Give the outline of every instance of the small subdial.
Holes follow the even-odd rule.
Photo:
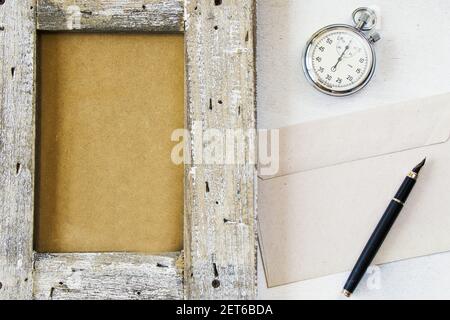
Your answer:
[[[352,41],[352,38],[348,37],[340,36],[337,40],[336,48],[338,55],[342,57],[342,59],[346,59],[351,58],[355,55],[360,54],[363,49],[359,45],[357,41]]]

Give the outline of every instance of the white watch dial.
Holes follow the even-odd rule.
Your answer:
[[[318,33],[310,42],[304,59],[305,71],[313,83],[323,90],[336,93],[352,92],[366,84],[373,71],[374,65],[374,58],[371,46],[365,37],[350,28],[343,26],[335,26]]]

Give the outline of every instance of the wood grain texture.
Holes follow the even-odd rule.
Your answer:
[[[8,0],[0,8],[0,38],[2,46],[0,53],[1,94],[0,139],[0,199],[1,203],[0,240],[0,298],[43,299],[179,299],[184,297],[190,299],[251,299],[256,297],[256,237],[255,210],[256,169],[250,155],[256,148],[254,134],[247,137],[243,148],[237,151],[245,157],[244,163],[207,165],[202,163],[203,151],[199,148],[204,142],[194,137],[191,143],[191,163],[186,165],[185,198],[185,262],[178,255],[154,256],[106,253],[80,254],[35,254],[33,267],[32,239],[33,217],[35,120],[34,115],[35,65],[35,43],[36,27],[34,17],[36,5],[33,0],[18,1]],[[254,130],[256,126],[255,115],[255,69],[254,46],[255,0],[186,0],[186,86],[187,90],[186,123],[190,130],[200,125],[203,131],[212,128],[221,130],[230,129]],[[148,1],[144,4],[126,1],[89,2],[74,0],[70,10],[62,0],[40,0],[38,27],[43,30],[132,31],[179,32],[183,30],[182,1]],[[144,10],[163,8],[172,15],[170,24],[160,10],[156,18],[136,12],[139,7]],[[182,270],[184,271],[184,293]]]
[[[182,272],[183,262],[180,253],[175,253],[159,256],[113,253],[95,253],[91,254],[35,254],[33,298],[43,300],[96,300],[113,299],[142,300],[183,299]]]
[[[0,299],[27,299],[31,297],[32,281],[31,277],[32,261],[33,218],[34,157],[35,127],[35,84],[35,0],[7,0],[0,8],[0,164]]]
[[[190,164],[186,165],[185,206],[185,297],[189,299],[253,299],[256,294],[256,248],[255,201],[256,175],[255,166],[248,155],[256,150],[254,137],[247,137],[244,146],[237,151],[245,155],[245,162],[236,164],[224,164],[208,165],[202,163],[204,141],[193,135],[190,144]],[[187,127],[191,132],[200,126],[203,132],[212,128],[221,130],[230,129],[254,130],[256,126],[254,37],[255,29],[255,0],[250,0],[187,0],[185,32],[186,49]]]
[[[106,32],[181,32],[184,30],[184,7],[183,0],[106,0],[102,1],[92,0],[87,1],[83,0],[38,0],[37,21],[37,26],[38,30],[54,31],[81,31]]]

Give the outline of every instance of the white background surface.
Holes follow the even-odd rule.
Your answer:
[[[258,30],[257,61],[258,83],[258,119],[260,128],[276,128],[298,123],[329,117],[402,101],[443,93],[450,92],[450,0],[374,0],[370,1],[340,0],[258,0]],[[301,53],[306,42],[313,33],[326,25],[337,23],[351,23],[351,11],[361,6],[375,6],[380,13],[379,31],[383,39],[376,44],[378,67],[373,80],[362,92],[351,97],[341,98],[330,97],[315,91],[305,79],[301,67]],[[450,298],[450,252],[381,266],[365,277],[354,299],[415,299]],[[259,258],[259,299],[337,299],[348,274],[340,274],[267,290],[262,264]]]

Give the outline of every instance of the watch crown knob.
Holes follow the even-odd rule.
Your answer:
[[[375,34],[374,32],[371,36],[370,34],[369,40],[370,42],[375,43],[381,39],[381,37],[379,33],[377,31]]]

